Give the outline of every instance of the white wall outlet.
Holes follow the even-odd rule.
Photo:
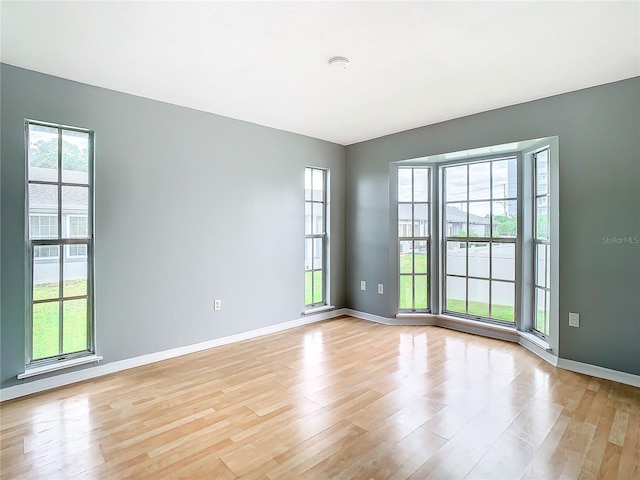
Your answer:
[[[362,280],[360,283],[360,287],[362,291],[365,291],[366,289],[366,281]]]
[[[569,313],[569,326],[574,327],[579,327],[579,314],[577,313]]]
[[[214,311],[220,311],[221,309],[221,300],[219,299],[215,300],[214,301]]]
[[[381,296],[384,292],[383,284],[378,284],[378,294],[381,294]]]

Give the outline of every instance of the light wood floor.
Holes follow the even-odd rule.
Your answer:
[[[603,478],[627,480],[640,478],[640,389],[553,368],[517,345],[434,327],[389,327],[346,317],[218,348],[122,372],[1,404],[1,478],[74,479],[108,478],[299,479],[542,479]]]

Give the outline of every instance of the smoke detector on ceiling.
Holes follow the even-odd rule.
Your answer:
[[[334,56],[336,57],[332,57],[329,61],[329,64],[332,68],[337,69],[347,69],[349,65],[349,61],[348,58],[340,56]]]

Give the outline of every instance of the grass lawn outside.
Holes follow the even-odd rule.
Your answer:
[[[319,270],[314,271],[305,271],[305,305],[309,305],[322,302],[323,271]]]
[[[59,312],[60,300],[54,300],[33,305],[33,335],[32,339],[33,349],[32,356],[34,360],[59,355],[59,341],[60,329]],[[87,298],[63,300],[63,353],[69,353],[87,350]],[[59,283],[35,284],[33,295],[35,300],[46,300],[58,297]],[[66,297],[87,295],[86,279],[65,281],[63,285],[64,294]]]

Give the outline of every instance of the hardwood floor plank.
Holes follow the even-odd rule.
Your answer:
[[[387,326],[344,317],[143,366],[0,404],[0,479],[17,479],[242,479],[249,480],[306,479],[402,480],[507,478],[536,479],[640,479],[640,389],[554,368],[517,345],[435,327]]]

